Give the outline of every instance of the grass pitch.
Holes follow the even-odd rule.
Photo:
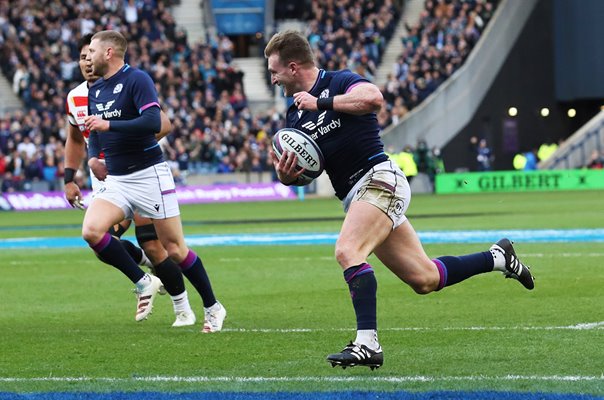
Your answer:
[[[224,333],[201,335],[199,322],[194,328],[172,329],[173,315],[169,298],[159,297],[149,321],[134,323],[135,302],[130,283],[120,273],[98,261],[86,247],[66,249],[0,249],[0,391],[196,391],[491,390],[531,392],[589,393],[604,396],[604,301],[602,295],[604,242],[577,243],[516,243],[517,254],[532,267],[537,280],[535,291],[526,291],[518,282],[503,279],[499,274],[486,274],[426,296],[416,295],[371,256],[378,281],[378,323],[386,364],[376,372],[363,368],[331,369],[324,356],[341,349],[355,335],[354,312],[331,245],[301,246],[237,246],[194,248],[204,259],[216,293],[228,310]],[[569,192],[415,197],[408,214],[416,230],[602,228],[601,193],[597,192]],[[187,206],[182,208],[185,234],[299,232],[338,232],[342,217],[339,203],[334,200],[307,200],[303,202],[257,203]],[[76,211],[28,213],[5,213],[0,215],[0,237],[78,236],[82,214]],[[437,244],[425,246],[429,255],[462,254],[488,249],[487,244]],[[189,296],[198,318],[202,318],[201,300],[189,284]]]

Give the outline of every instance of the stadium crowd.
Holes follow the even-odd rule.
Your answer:
[[[424,9],[421,13],[419,23],[413,26],[406,25],[408,34],[402,38],[403,52],[398,58],[382,89],[387,105],[378,116],[382,126],[398,123],[405,114],[423,101],[432,93],[460,67],[473,49],[493,14],[497,4],[497,0],[472,1],[426,0]]]
[[[271,109],[261,115],[251,115],[242,85],[243,72],[231,66],[233,43],[225,36],[211,37],[207,44],[189,44],[185,32],[178,28],[165,2],[146,1],[99,1],[88,3],[66,0],[59,2],[49,0],[33,4],[23,1],[10,6],[0,2],[0,51],[6,63],[2,63],[3,74],[12,79],[14,92],[24,101],[24,110],[11,113],[0,120],[0,174],[4,176],[7,190],[33,189],[36,182],[48,182],[49,189],[56,187],[62,175],[63,143],[65,139],[66,126],[64,102],[68,91],[82,81],[77,62],[78,56],[77,42],[84,34],[103,29],[117,29],[130,38],[127,63],[148,72],[156,83],[162,107],[173,122],[173,132],[161,145],[174,170],[176,178],[182,181],[189,172],[267,171],[270,166],[267,162],[269,135],[281,127],[282,119]]]
[[[22,99],[25,108],[0,117],[0,174],[3,191],[59,188],[63,172],[63,145],[66,133],[65,100],[68,91],[81,82],[76,44],[81,36],[102,29],[117,29],[129,37],[128,64],[146,70],[155,81],[163,108],[173,122],[173,132],[161,144],[178,181],[185,182],[187,174],[267,171],[272,169],[268,159],[270,137],[283,126],[283,116],[273,109],[254,114],[249,110],[242,82],[244,72],[232,65],[234,45],[225,35],[209,36],[205,44],[188,42],[186,32],[179,28],[170,12],[170,2],[151,0],[113,0],[86,2],[71,0],[30,2],[26,1],[9,2],[0,0],[0,69],[13,82],[13,91]],[[493,12],[495,0],[471,1],[428,0],[419,24],[409,28],[410,36],[403,38],[405,49],[383,90],[388,106],[378,114],[382,128],[395,123],[409,110],[418,104],[459,67],[477,40]],[[324,1],[312,0],[308,12],[308,36],[320,65],[328,69],[348,68],[372,80],[388,40],[392,38],[400,12],[391,0],[354,0]]]
[[[321,67],[327,70],[334,70],[349,69],[373,81],[374,77],[387,43],[392,37],[399,19],[400,12],[391,0],[382,0],[358,1],[348,0],[321,2],[316,0],[311,3],[311,10],[307,27],[305,33],[314,51],[317,62]]]

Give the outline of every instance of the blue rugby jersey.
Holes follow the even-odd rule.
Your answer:
[[[294,104],[287,110],[286,126],[300,130],[310,135],[316,142],[324,155],[325,163],[325,169],[335,190],[337,197],[342,200],[358,180],[373,166],[388,159],[384,152],[383,144],[379,135],[379,127],[376,114],[372,113],[360,116],[342,113],[331,110],[322,110],[316,111],[298,110]],[[328,71],[320,70],[317,80],[309,93],[318,98],[332,97],[341,94],[345,94],[357,84],[368,81],[359,75],[348,70],[336,71]]]
[[[106,80],[102,78],[98,80],[90,87],[88,95],[88,107],[89,115],[97,115],[106,120],[131,120],[140,116],[143,111],[150,107],[159,107],[158,97],[152,80],[147,73],[125,64],[118,72]],[[163,161],[163,154],[155,138],[155,132],[149,132],[126,133],[109,130],[105,132],[97,132],[98,140],[105,157],[108,173],[112,175],[125,175],[144,169]]]

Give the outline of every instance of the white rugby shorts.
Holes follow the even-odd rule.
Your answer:
[[[405,214],[411,201],[411,192],[409,184],[402,170],[391,160],[387,160],[374,166],[361,178],[349,192],[343,201],[344,211],[347,212],[350,206],[353,201],[363,201],[372,204],[387,214],[393,223],[392,229],[395,229],[407,220]]]
[[[122,209],[126,219],[131,219],[136,211],[143,217],[154,219],[164,219],[180,215],[176,192],[175,183],[169,166],[165,161],[144,169],[127,175],[108,175],[104,182],[100,182],[99,189],[95,190],[94,199],[103,199],[112,203]]]

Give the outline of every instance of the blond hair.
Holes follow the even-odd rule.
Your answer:
[[[120,32],[112,30],[107,30],[98,32],[92,36],[91,40],[97,39],[101,42],[110,44],[109,45],[110,48],[111,46],[118,57],[124,57],[126,51],[127,45],[127,41],[123,35]]]
[[[312,50],[308,41],[301,33],[291,30],[287,30],[276,34],[271,39],[266,46],[264,52],[265,57],[267,58],[276,53],[279,57],[281,64],[286,64],[293,61],[301,65],[314,65],[314,59]]]

